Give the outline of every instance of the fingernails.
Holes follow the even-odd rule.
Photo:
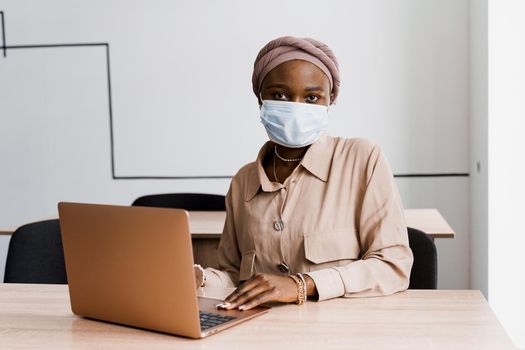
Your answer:
[[[232,303],[226,302],[222,302],[224,303],[217,304],[216,307],[219,308],[226,308],[232,305],[230,304]]]
[[[239,310],[244,311],[246,309],[246,305],[242,305],[238,307]]]

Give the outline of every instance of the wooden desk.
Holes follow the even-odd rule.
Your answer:
[[[293,304],[274,307],[269,313],[202,340],[194,340],[79,318],[73,315],[70,310],[67,285],[30,285],[4,284],[0,287],[0,349],[9,349],[127,349],[302,349],[500,349],[516,349],[479,291],[465,290],[412,290],[387,297],[352,299],[340,298],[319,303],[308,302],[302,307]],[[230,291],[219,289],[205,289],[200,292],[213,297],[224,297]]]

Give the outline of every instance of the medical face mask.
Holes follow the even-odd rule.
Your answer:
[[[264,100],[261,107],[260,114],[261,121],[265,128],[270,139],[274,142],[285,147],[298,148],[310,145],[319,139],[321,133],[327,129],[328,123],[328,107],[321,105],[283,101]]]

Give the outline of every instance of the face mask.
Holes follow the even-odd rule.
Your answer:
[[[282,101],[264,100],[261,107],[260,114],[261,121],[265,128],[270,139],[274,142],[285,147],[296,148],[304,147],[313,143],[319,139],[321,132],[326,130],[328,125],[328,110],[327,106],[312,104]]]

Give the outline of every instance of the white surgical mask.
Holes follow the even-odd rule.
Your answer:
[[[321,133],[327,129],[328,123],[328,107],[323,105],[283,101],[267,100],[263,100],[260,113],[261,122],[264,126],[270,139],[274,142],[285,147],[298,148],[310,145],[319,139]]]

